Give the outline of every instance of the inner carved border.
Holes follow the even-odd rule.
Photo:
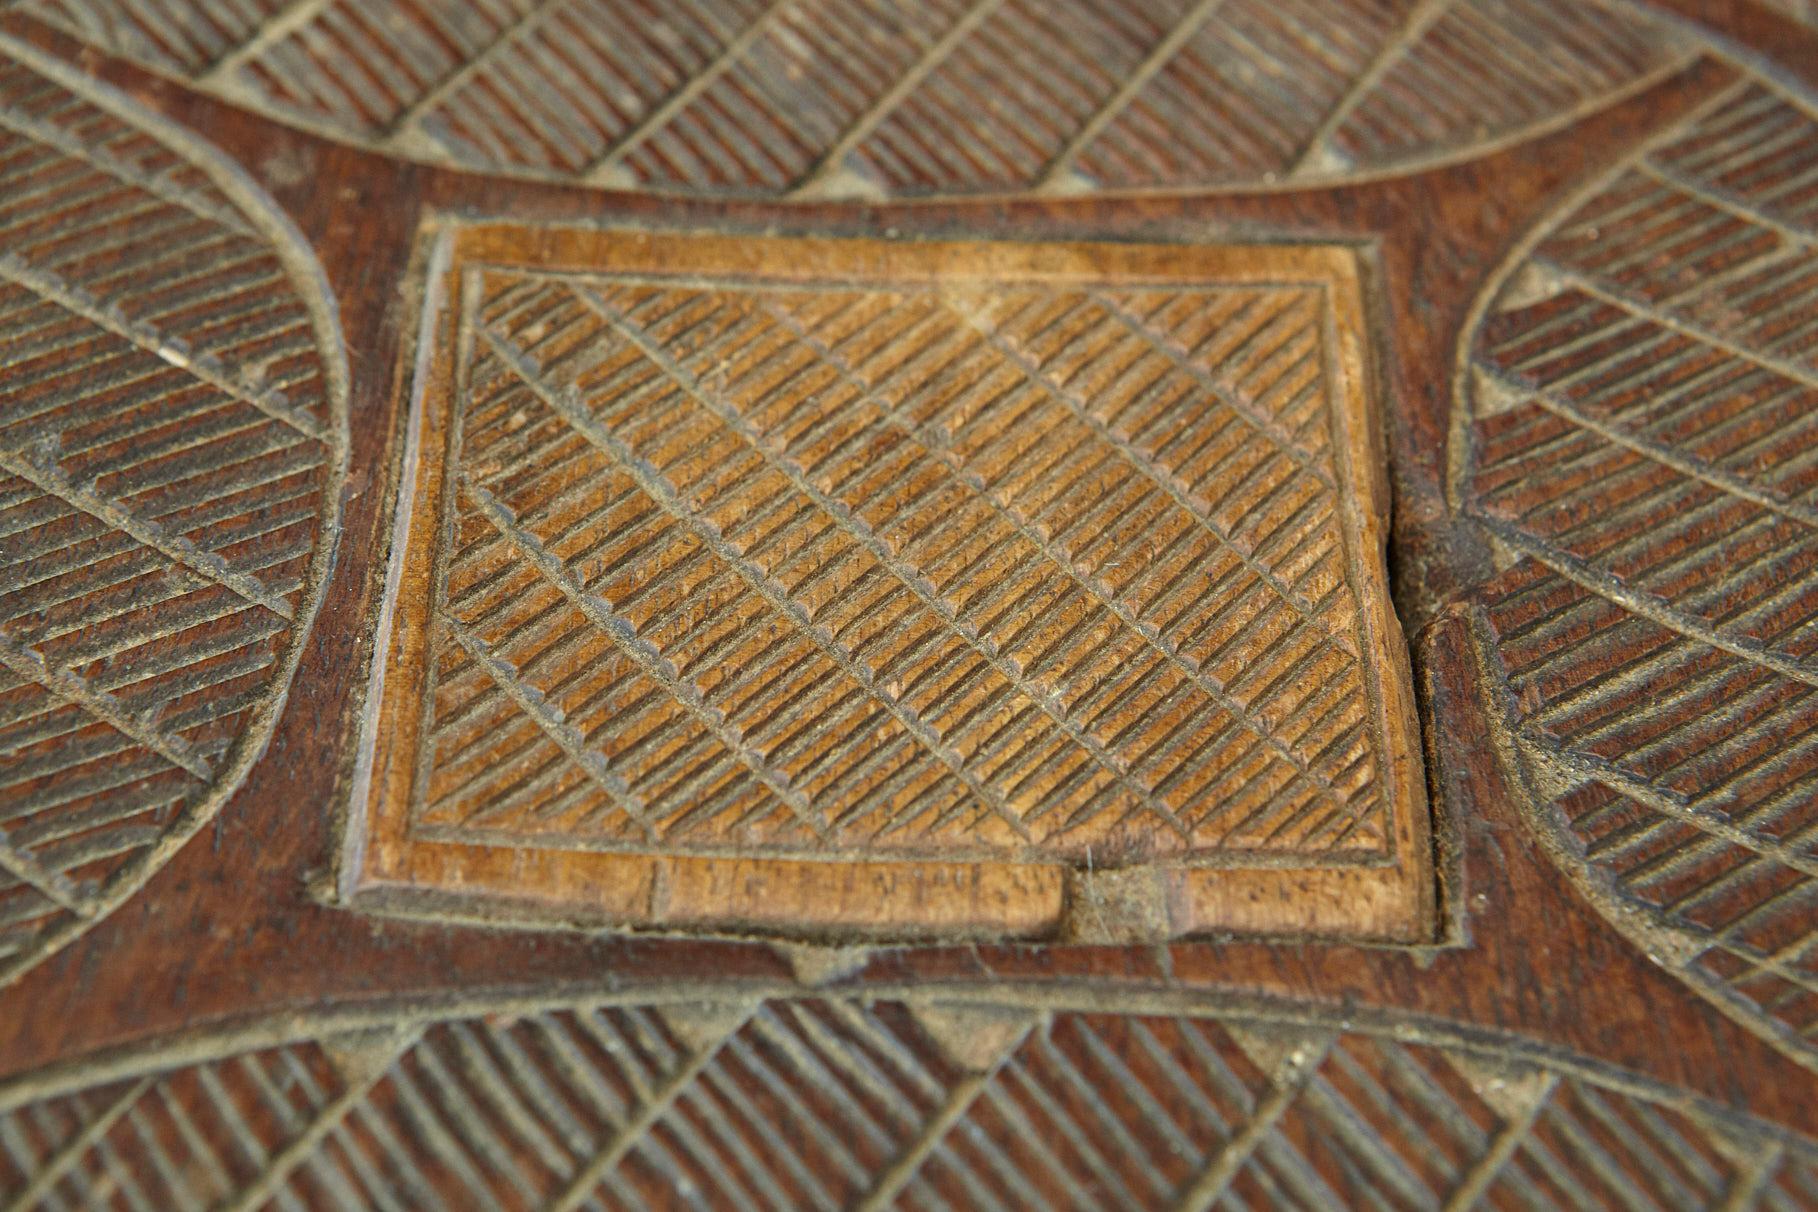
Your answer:
[[[1386,498],[1356,253],[1341,246],[928,242],[691,235],[474,223],[435,234],[410,392],[399,510],[342,876],[342,894],[361,907],[689,931],[786,933],[824,940],[996,937],[1133,940],[1233,931],[1424,941],[1433,931],[1432,880],[1406,653],[1385,589]]]

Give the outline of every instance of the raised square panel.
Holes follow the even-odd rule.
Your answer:
[[[413,375],[396,531],[342,877],[343,895],[359,907],[667,930],[841,938],[1161,939],[1215,930],[1422,941],[1433,932],[1431,860],[1405,649],[1384,585],[1385,496],[1356,253],[1345,247],[873,241],[457,225],[435,235]]]

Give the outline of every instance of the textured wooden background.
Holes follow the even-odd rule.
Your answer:
[[[1379,1207],[1818,1208],[1818,851],[1818,37],[1798,3],[1525,0],[682,4],[271,0],[9,0],[0,25],[0,1207]],[[622,933],[524,904],[348,905],[344,848],[392,563],[432,235],[462,223],[509,224],[528,248],[558,228],[895,242],[1346,247],[1363,267],[1364,339],[1390,480],[1387,572],[1412,672],[1438,899],[1431,943],[1362,945],[1331,931],[1094,944],[968,940],[905,946]]]

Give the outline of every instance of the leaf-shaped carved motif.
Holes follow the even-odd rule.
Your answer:
[[[1745,81],[1648,147],[1540,236],[1493,306],[1469,350],[1470,452],[1461,501],[1512,564],[1482,596],[1511,700],[1514,741],[1554,811],[1546,817],[1570,865],[1625,907],[1618,918],[1730,1009],[1806,1056],[1818,1027],[1818,118],[1805,100]]]
[[[1491,1041],[1458,1042],[1198,1013],[1051,1010],[980,1003],[913,1007],[888,1000],[779,1000],[730,1005],[568,1004],[253,1046],[163,1069],[154,1060],[101,1086],[0,1104],[0,1191],[15,1207],[298,1208],[723,1209],[1028,1208],[1137,1209],[1354,1208],[1794,1209],[1818,1198],[1812,1146],[1670,1091]]]
[[[1456,156],[1569,119],[1672,68],[1683,54],[1669,34],[1625,6],[1578,0],[694,0],[656,5],[626,0],[24,0],[22,8],[95,43],[282,117],[380,148],[473,168],[651,189],[738,194],[927,194],[1165,188],[1341,177]]]
[[[203,148],[9,43],[0,47],[0,981],[16,973],[111,910],[217,810],[265,743],[318,598],[338,496],[344,421],[338,342],[320,283],[282,221]]]

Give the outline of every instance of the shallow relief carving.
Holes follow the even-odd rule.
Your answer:
[[[1484,530],[1504,571],[1482,589],[1487,660],[1512,748],[1544,808],[1533,817],[1560,861],[1640,946],[1809,1064],[1818,1016],[1818,934],[1813,933],[1818,817],[1818,676],[1812,620],[1818,601],[1818,372],[1812,302],[1818,281],[1818,122],[1807,99],[1746,79],[1642,147],[1532,236],[1504,276],[1464,354],[1456,506]]]
[[[1039,937],[1122,942],[1252,926],[1242,896],[1184,904],[1154,873],[1197,866],[1216,884],[1279,880],[1297,937],[1360,938],[1390,919],[1431,930],[1429,894],[1375,844],[1368,796],[1260,794],[1241,811],[1184,815],[1155,776],[1186,752],[1234,761],[1285,718],[1254,691],[1270,673],[1343,704],[1372,703],[1362,657],[1305,659],[1163,693],[1150,665],[1124,715],[1107,715],[999,636],[1005,597],[1041,626],[1075,608],[1158,660],[1189,651],[1135,579],[1172,536],[1142,499],[1095,530],[1023,512],[1018,423],[976,433],[913,413],[891,392],[889,336],[930,337],[934,318],[966,322],[952,390],[976,367],[1033,433],[1080,422],[1091,432],[1053,457],[1160,465],[1207,431],[1179,419],[1244,379],[1213,355],[1227,342],[1256,376],[1305,373],[1321,288],[1283,278],[1236,284],[1217,249],[1189,289],[1171,282],[905,287],[900,271],[784,285],[675,241],[639,270],[593,250],[538,264],[522,231],[496,230],[444,278],[450,304],[423,347],[462,388],[423,395],[416,418],[454,441],[424,440],[411,482],[450,496],[445,515],[419,500],[400,509],[402,554],[414,519],[430,520],[424,591],[393,585],[374,701],[420,707],[416,749],[397,748],[412,790],[392,797],[374,781],[366,826],[389,809],[417,866],[356,889],[357,908],[518,925],[548,922],[717,933],[757,928],[825,941]],[[189,1206],[882,1206],[1079,1201],[1107,1206],[1808,1206],[1818,1200],[1807,1142],[1689,1096],[1526,1041],[1389,1012],[1330,1018],[1308,1001],[1230,1009],[1088,976],[1081,949],[1028,949],[1063,975],[1042,991],[901,988],[804,998],[786,988],[643,989],[604,1002],[527,981],[521,999],[432,1004],[398,980],[400,1002],[320,996],[322,1022],[274,1021],[216,1041],[176,1035],[147,1052],[91,1055],[0,1089],[0,1203]],[[828,604],[882,577],[902,585],[905,613],[983,664],[971,697],[942,702],[869,662],[868,636],[919,637],[910,624],[840,627]],[[788,865],[1048,868],[1039,896],[978,897],[975,882],[911,879],[790,901],[775,872]],[[1356,955],[1389,955],[1424,982],[1434,952],[1298,945],[1128,949],[1155,983],[1172,956],[1263,954],[1353,974]],[[900,470],[902,524],[862,514],[839,491],[842,440]],[[1239,458],[1279,506],[1353,499],[1280,470],[1308,462],[1255,443]],[[477,931],[324,910],[354,934],[565,943],[584,936]],[[1129,406],[1157,423],[1141,433],[1065,398],[1068,383],[1112,383],[1119,368],[1143,385]],[[1150,306],[1160,360],[1069,361],[1064,343],[1135,352],[1105,337]],[[714,669],[676,636],[717,617],[742,661],[688,693],[680,675]],[[1320,882],[1378,875],[1413,917],[1374,920]],[[843,911],[878,896],[914,929],[801,912],[804,900]],[[818,402],[776,427],[766,394],[795,372]],[[1301,596],[1306,609],[1342,647],[1345,601]],[[616,939],[629,955],[767,949]],[[1259,522],[1237,550],[1288,587]],[[719,789],[717,822],[679,812],[677,790]],[[1209,303],[1240,323],[1199,332],[1166,319]],[[381,778],[394,732],[376,718],[362,744]],[[1072,327],[1097,294],[1124,306],[1114,325]],[[1550,821],[1540,831],[1581,877],[1596,871]],[[1054,770],[1071,755],[1095,782],[1075,801]],[[796,951],[803,980],[859,953]],[[661,871],[672,862],[735,871],[688,886]],[[1032,753],[1003,722],[1021,718],[1059,739]],[[1058,763],[1021,784],[993,753]],[[1510,286],[1514,314],[1546,292],[1542,272]],[[1676,936],[1646,927],[1629,936],[1677,962]],[[1381,603],[1380,569],[1348,605],[1354,617]],[[1223,692],[1237,742],[1197,702]],[[1641,903],[1593,891],[1627,928]],[[1150,707],[1152,750],[1120,734]],[[646,393],[616,414],[611,399],[627,383]],[[400,653],[415,642],[424,669],[400,672]],[[1338,564],[1377,556],[1338,540]],[[1186,476],[1189,517],[1210,501]],[[754,489],[737,453],[764,464]]]
[[[1419,940],[1434,930],[1423,793],[1404,651],[1383,584],[1383,490],[1354,252],[1341,248],[915,243],[693,236],[477,225],[440,235],[417,363],[405,487],[343,883],[360,903],[510,900],[527,913],[633,925],[899,938],[939,935],[1154,939],[1221,928]]]
[[[16,9],[229,100],[376,150],[472,169],[648,191],[775,197],[921,197],[978,194],[1182,190],[1344,180],[1464,158],[1559,125],[1678,69],[1690,55],[1685,38],[1635,5],[1586,0],[702,0],[653,6],[625,0],[13,0]]]
[[[515,1209],[1052,1207],[1203,1210],[1265,1207],[1798,1209],[1818,1201],[1818,1153],[1767,1125],[1512,1039],[1335,1022],[1294,1006],[1184,1009],[1165,998],[1118,1007],[1069,1005],[1063,993],[1031,1002],[978,993],[707,1001],[695,990],[666,1000],[507,1001],[447,1016],[367,1016],[358,1028],[208,1043],[185,1058],[150,1055],[118,1065],[109,1080],[76,1092],[0,1088],[0,1189],[19,1192],[15,1207],[495,1207]]]
[[[0,570],[0,985],[81,933],[128,897],[223,805],[267,743],[319,598],[335,535],[346,442],[346,377],[331,299],[301,238],[238,171],[194,139],[108,90],[9,41],[0,40]]]

